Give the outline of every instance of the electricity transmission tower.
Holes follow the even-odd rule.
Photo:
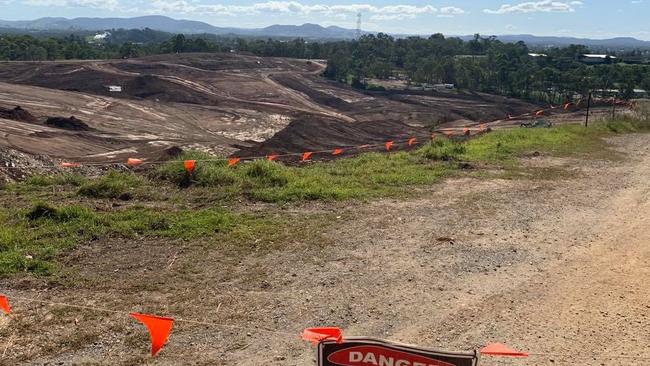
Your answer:
[[[357,22],[356,37],[359,38],[361,37],[362,29],[361,30],[362,22],[362,14],[360,11],[357,15]]]

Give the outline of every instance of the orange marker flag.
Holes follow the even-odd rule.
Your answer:
[[[267,155],[267,157],[266,157],[268,161],[273,161],[279,156],[276,154],[269,154],[271,155]]]
[[[415,143],[416,142],[416,138],[410,138],[408,141],[408,146],[413,146]]]
[[[338,343],[342,343],[343,339],[341,329],[334,327],[319,327],[315,328],[309,328],[305,329],[301,335],[301,337],[303,340],[311,342],[314,346],[322,341],[329,340],[333,340]]]
[[[332,155],[339,155],[343,153],[343,149],[337,148],[338,149],[334,149],[332,153]]]
[[[174,320],[175,319],[137,313],[130,313],[129,315],[146,326],[149,332],[151,340],[151,354],[154,358],[156,355],[166,342],[173,325]]]
[[[564,110],[567,110],[571,107],[572,103],[566,103],[564,106]]]
[[[194,170],[196,162],[196,160],[185,160],[184,163],[184,167],[187,172],[191,174]]]
[[[60,165],[60,167],[65,168],[74,168],[79,167],[82,165],[78,163],[66,162],[61,162]]]
[[[544,111],[542,110],[538,111],[534,114],[537,116],[542,116],[544,115]]]
[[[394,143],[393,141],[388,141],[385,143],[385,147],[387,151],[390,151]]]
[[[239,163],[240,159],[241,158],[235,157],[234,158],[230,158],[228,161],[228,167],[232,167]]]
[[[127,165],[133,167],[138,166],[144,163],[145,162],[141,159],[132,158],[128,158],[127,161]]]
[[[9,314],[11,310],[9,304],[8,300],[6,296],[2,294],[0,294],[0,308],[7,314]]]
[[[302,156],[301,162],[302,161],[306,161],[311,158],[312,152],[304,152]]]
[[[480,351],[481,355],[492,356],[520,357],[528,357],[528,353],[520,352],[510,348],[502,344],[498,343],[494,343],[484,347]]]

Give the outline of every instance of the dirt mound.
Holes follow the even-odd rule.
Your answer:
[[[284,74],[275,76],[271,78],[285,87],[301,92],[306,95],[317,103],[332,107],[342,111],[348,111],[352,110],[352,105],[342,99],[315,89],[307,85],[296,77]]]
[[[213,105],[217,103],[215,99],[209,95],[192,89],[186,86],[166,80],[156,76],[150,75],[144,75],[135,77],[127,82],[124,86],[124,93],[137,98],[146,99],[153,99],[164,102],[175,102],[195,104],[204,104]]]
[[[19,106],[14,107],[16,108],[11,109],[0,107],[0,118],[24,122],[37,122],[37,118],[27,111],[23,109]]]
[[[51,117],[47,118],[45,124],[52,127],[69,130],[78,131],[88,131],[92,129],[89,126],[81,120],[73,116],[68,118],[62,117]]]
[[[145,62],[146,63],[171,63],[181,65],[212,71],[244,70],[271,69],[296,70],[311,72],[320,68],[312,62],[310,64],[303,60],[277,58],[271,57],[261,57],[237,53],[183,53],[179,54],[168,54],[147,56],[139,58],[135,60],[130,60],[131,63]]]
[[[308,151],[325,150],[349,146],[358,146],[368,144],[381,144],[389,140],[405,140],[411,137],[425,138],[430,136],[429,129],[412,126],[400,121],[390,120],[385,120],[369,122],[342,123],[338,120],[326,118],[316,118],[312,116],[306,115],[295,119],[284,129],[265,141],[249,147],[239,146],[240,150],[235,155],[244,157],[251,156],[262,156],[272,153],[294,153]]]
[[[162,153],[158,156],[157,160],[167,160],[177,158],[183,153],[183,149],[177,146],[172,146],[162,151]]]

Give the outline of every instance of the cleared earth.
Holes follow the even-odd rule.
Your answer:
[[[20,152],[83,161],[123,161],[127,157],[166,159],[165,150],[171,147],[203,150],[219,155],[227,155],[239,150],[241,156],[302,151],[381,142],[406,136],[429,136],[431,128],[448,122],[457,127],[533,112],[541,107],[516,100],[484,94],[445,92],[386,92],[364,93],[319,77],[325,65],[317,61],[265,58],[233,54],[178,54],[115,61],[0,62],[0,106],[9,109],[19,106],[34,116],[35,120],[8,119],[6,115],[0,115],[0,145]],[[89,125],[89,130],[72,130],[44,124],[47,118],[72,116]],[[582,113],[560,113],[564,119],[581,120]],[[110,86],[120,86],[121,92],[110,92]]]

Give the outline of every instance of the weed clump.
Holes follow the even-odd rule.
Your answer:
[[[440,138],[433,141],[421,148],[418,152],[423,158],[428,160],[451,161],[460,160],[467,150],[464,145],[449,139],[444,139]]]
[[[61,173],[63,174],[49,175],[34,175],[29,177],[25,180],[25,184],[29,186],[38,187],[59,186],[63,185],[80,186],[88,181],[83,175],[71,173]]]
[[[57,208],[42,202],[37,202],[24,216],[30,221],[34,221],[44,219],[52,220],[60,222],[69,222],[78,219],[92,217],[91,212],[86,208],[74,205],[61,208]]]
[[[231,168],[227,167],[226,162],[222,160],[215,160],[215,157],[206,153],[197,151],[189,151],[181,154],[179,160],[165,164],[150,174],[153,179],[168,181],[182,188],[188,187],[193,184],[204,187],[222,187],[236,185],[239,181],[239,177],[235,174]],[[196,166],[192,173],[187,172],[183,163],[184,160],[194,160],[201,161]]]
[[[264,160],[256,160],[246,165],[244,174],[252,183],[266,187],[281,187],[287,185],[291,178],[290,170],[284,166],[277,163],[271,162]]]
[[[115,171],[111,171],[97,180],[86,183],[81,186],[77,192],[80,195],[92,198],[103,198],[127,200],[132,199],[132,191],[143,184],[143,179],[135,175],[127,173],[123,173]]]
[[[56,208],[49,205],[45,203],[40,202],[35,204],[33,208],[25,215],[28,220],[33,221],[40,219],[49,219],[58,217],[58,211]]]

